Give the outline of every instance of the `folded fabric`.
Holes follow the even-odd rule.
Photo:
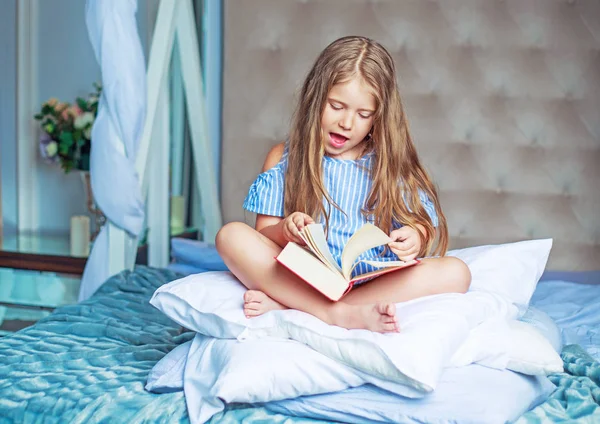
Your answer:
[[[191,267],[213,271],[227,271],[228,269],[213,244],[207,242],[176,237],[171,240],[171,255],[174,262],[187,265]]]
[[[186,276],[205,272],[210,271],[209,269],[201,268],[191,265],[180,263],[172,262],[167,265],[167,269],[182,275],[182,276]]]

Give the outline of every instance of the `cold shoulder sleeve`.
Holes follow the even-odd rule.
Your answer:
[[[284,217],[284,157],[280,162],[272,168],[260,174],[250,187],[248,194],[243,204],[244,209],[259,214],[281,217]]]

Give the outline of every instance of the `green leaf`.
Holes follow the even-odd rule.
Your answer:
[[[85,111],[88,109],[88,105],[86,100],[80,97],[79,96],[76,100],[77,104],[79,107],[81,109]]]
[[[67,156],[69,152],[70,148],[70,147],[65,144],[61,143],[60,142],[58,146],[59,154],[63,156]]]
[[[73,133],[69,132],[64,132],[60,134],[60,138],[61,144],[62,146],[64,144],[67,148],[71,147],[74,143]]]

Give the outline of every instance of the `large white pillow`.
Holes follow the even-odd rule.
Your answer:
[[[150,303],[174,321],[186,328],[202,334],[219,338],[236,338],[247,328],[275,326],[275,322],[271,314],[267,314],[261,317],[249,319],[243,314],[243,295],[247,290],[232,273],[225,271],[214,271],[195,274],[173,281],[158,288],[150,299]]]
[[[550,342],[542,333],[531,324],[515,320],[489,320],[472,330],[468,339],[454,355],[451,362],[452,366],[459,367],[475,363],[497,369],[507,369],[527,375],[548,375],[563,371],[563,361]]]
[[[354,368],[381,379],[410,386],[419,391],[428,392],[434,389],[444,368],[460,345],[466,340],[470,330],[491,316],[515,317],[517,308],[500,296],[490,293],[446,294],[426,297],[398,304],[396,309],[402,332],[395,334],[381,334],[363,330],[349,330],[329,325],[308,314],[296,310],[275,311],[256,318],[246,319],[242,308],[245,289],[230,272],[211,272],[186,277],[163,286],[156,291],[150,302],[168,316],[183,326],[199,333],[219,338],[256,339],[266,337],[290,338],[301,342],[329,357]]]
[[[295,310],[275,311],[271,313],[277,317],[278,324],[274,327],[248,328],[237,339],[258,339],[266,336],[288,338],[299,341],[335,360],[379,378],[411,386],[420,391],[432,391],[436,387],[443,369],[449,364],[453,355],[466,340],[472,328],[489,319],[511,319],[516,317],[517,308],[508,301],[493,293],[474,292],[465,294],[452,293],[429,296],[397,304],[397,316],[401,329],[399,333],[382,334],[364,330],[351,330],[329,325],[309,314]]]
[[[247,319],[243,313],[243,295],[247,289],[228,271],[215,271],[191,275],[162,286],[154,293],[150,303],[181,325],[194,331],[220,338],[237,338],[246,328],[269,327],[275,324],[270,314],[257,318]],[[448,255],[460,258],[470,267],[472,277],[471,290],[497,293],[509,299],[525,311],[538,281],[545,267],[552,244],[552,239],[544,239],[496,245],[481,246],[449,251]]]
[[[470,291],[481,291],[498,293],[509,299],[516,305],[521,306],[524,311],[529,303],[538,282],[546,266],[552,244],[552,239],[542,239],[495,245],[488,245],[449,251],[447,255],[459,258],[467,264],[471,272],[472,278]]]
[[[241,342],[229,339],[217,339],[197,334],[190,347],[183,372],[183,386],[191,423],[203,423],[215,414],[223,410],[227,403],[254,403],[295,398],[299,396],[334,392],[367,384],[372,384],[390,392],[407,397],[419,397],[423,394],[402,385],[393,384],[373,377],[346,366],[327,357],[298,342],[282,339],[266,339]],[[177,382],[176,370],[170,370],[166,377],[161,380],[161,384],[168,384],[169,377]],[[153,384],[154,389],[160,389],[160,384]],[[181,357],[182,352],[175,353]]]
[[[457,349],[469,337],[469,331],[488,318],[516,318],[516,313],[505,304],[524,305],[528,304],[536,284],[545,266],[551,245],[551,240],[537,240],[510,244],[454,250],[451,254],[464,260],[470,267],[473,279],[471,291],[465,295],[451,294],[432,296],[398,304],[398,317],[402,329],[400,333],[384,335],[360,330],[348,330],[328,325],[310,315],[297,311],[275,311],[256,318],[246,319],[242,309],[244,288],[230,272],[213,272],[194,275],[170,283],[158,289],[151,300],[152,304],[181,325],[200,333],[220,338],[235,338],[288,337],[301,342],[326,355],[350,366],[383,379],[410,385],[419,390],[430,391],[435,388],[443,367],[447,365]]]

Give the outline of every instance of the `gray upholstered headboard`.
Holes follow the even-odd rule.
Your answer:
[[[222,205],[225,222],[253,218],[241,208],[248,187],[259,172],[268,148],[285,139],[298,88],[317,54],[332,40],[347,34],[365,35],[376,39],[389,49],[396,61],[400,88],[420,155],[439,187],[442,206],[448,218],[452,248],[529,239],[551,237],[555,240],[548,268],[566,270],[600,269],[600,0],[437,0],[373,0],[369,1],[335,0],[257,0],[249,1],[229,0],[225,2],[224,102],[222,168]]]

